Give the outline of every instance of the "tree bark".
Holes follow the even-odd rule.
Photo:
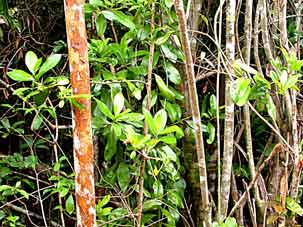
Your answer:
[[[191,110],[193,121],[195,133],[195,142],[198,161],[201,196],[201,201],[203,222],[203,226],[207,227],[211,227],[211,212],[208,194],[208,188],[206,167],[204,145],[202,133],[202,127],[200,115],[199,105],[196,86],[192,55],[188,35],[186,24],[186,19],[182,0],[175,0],[174,4],[179,23],[180,35],[181,41],[185,55],[185,66],[187,78],[189,95]]]
[[[84,0],[65,0],[65,10],[67,37],[69,59],[70,75],[74,100],[82,106],[72,106],[73,120],[73,136],[74,144],[73,148],[74,156],[75,182],[76,209],[77,215],[77,227],[92,227],[96,226],[95,198],[94,177],[92,130],[91,127],[91,111],[90,88],[90,82],[87,45],[87,40],[84,16]]]
[[[229,63],[228,71],[229,75],[226,76],[225,85],[225,113],[224,136],[224,142],[223,161],[221,183],[221,208],[219,220],[224,220],[226,217],[228,208],[228,204],[230,195],[231,177],[232,165],[233,154],[234,128],[234,105],[230,95],[230,91],[232,83],[230,77],[233,77],[234,71],[231,65],[234,60],[235,54],[235,32],[236,0],[228,0],[226,4],[226,52],[226,56]]]

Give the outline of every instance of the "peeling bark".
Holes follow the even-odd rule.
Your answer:
[[[74,146],[73,150],[74,154],[75,184],[76,207],[77,215],[77,227],[87,226],[91,227],[96,226],[95,197],[94,180],[93,149],[91,123],[91,111],[90,88],[89,66],[88,61],[87,39],[84,16],[84,0],[65,0],[65,10],[67,37],[71,83],[75,99],[81,106],[80,108],[73,106],[73,132]]]

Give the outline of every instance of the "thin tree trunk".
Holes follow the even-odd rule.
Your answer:
[[[251,180],[255,178],[256,171],[255,167],[253,151],[253,147],[251,129],[250,110],[248,105],[246,104],[244,107],[244,117],[245,125],[246,147],[248,159],[248,162],[251,175]],[[247,0],[246,4],[245,15],[245,23],[244,27],[245,37],[244,55],[245,63],[250,66],[251,47],[252,39],[252,16],[253,4],[253,0]],[[255,185],[253,190],[254,196],[256,200],[257,206],[261,212],[261,216],[263,217],[263,210],[260,198],[260,195],[259,190],[257,185]]]
[[[292,176],[292,180],[290,188],[290,196],[295,199],[297,198],[298,190],[300,179],[301,172],[300,157],[299,139],[298,132],[297,111],[297,102],[296,104],[297,91],[293,90],[295,91],[292,91],[292,111],[293,109],[292,118],[292,134],[293,138],[294,158],[294,170]],[[297,33],[300,34],[301,30],[301,14],[300,16],[302,9],[302,0],[298,0],[297,4],[298,4],[296,24],[296,29]],[[297,37],[297,47],[296,45],[297,58],[300,59],[300,35],[299,35]]]
[[[198,161],[200,180],[201,199],[201,203],[203,215],[203,226],[207,227],[211,227],[212,224],[211,219],[211,213],[208,194],[208,189],[206,168],[203,137],[202,134],[202,129],[198,99],[195,81],[195,76],[192,57],[187,30],[186,23],[186,19],[184,11],[183,4],[182,0],[175,0],[174,3],[177,15],[179,22],[180,35],[183,48],[185,55],[186,71],[188,86],[190,102],[195,133],[195,137],[196,149]]]
[[[144,190],[144,177],[146,161],[144,155],[141,158],[142,160],[140,168],[139,190],[138,201],[138,210],[137,223],[137,227],[141,227],[142,215],[143,210]],[[150,46],[149,54],[148,71],[146,88],[147,96],[147,103],[146,107],[147,111],[150,111],[151,107],[151,90],[152,80],[153,62],[154,54],[155,44],[152,42]],[[151,16],[150,29],[151,27],[151,34],[153,37],[154,29],[155,29],[154,22],[155,7],[155,3],[152,3]],[[147,136],[148,132],[148,126],[146,121],[145,120],[144,127],[144,135]],[[145,154],[145,151],[142,152]]]
[[[230,193],[231,181],[232,161],[233,157],[234,125],[234,104],[231,99],[230,95],[231,83],[232,83],[230,78],[235,74],[231,65],[234,60],[235,54],[235,20],[236,0],[228,0],[226,7],[226,56],[229,63],[229,67],[228,67],[230,75],[226,76],[225,85],[225,114],[224,137],[224,142],[223,161],[221,183],[221,208],[219,220],[224,220],[227,214]]]
[[[74,158],[75,180],[75,193],[76,201],[77,223],[77,227],[92,227],[96,226],[95,196],[94,179],[94,167],[92,134],[91,123],[91,111],[90,88],[90,82],[87,45],[87,40],[84,16],[84,0],[65,0],[65,10],[67,37],[70,73],[73,94],[76,100],[81,106],[80,108],[73,106],[73,120]]]

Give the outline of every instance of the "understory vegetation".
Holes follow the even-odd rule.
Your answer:
[[[161,0],[86,0],[84,7],[87,38],[91,93],[79,96],[70,77],[69,62],[79,60],[79,56],[70,50],[75,43],[67,42],[63,0],[45,0],[25,1],[1,0],[0,5],[0,154],[0,222],[3,227],[32,226],[75,226],[78,221],[75,182],[78,167],[73,150],[78,144],[73,143],[75,119],[72,109],[86,109],[79,100],[84,99],[91,100],[92,134],[94,157],[94,169],[96,226],[177,227],[297,226],[303,224],[301,172],[303,166],[302,151],[302,120],[303,115],[302,76],[302,0],[242,0],[199,1]]]

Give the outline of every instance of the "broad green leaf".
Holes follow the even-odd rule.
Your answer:
[[[276,120],[276,111],[277,113],[276,107],[273,101],[271,96],[268,93],[267,97],[267,101],[266,105],[269,116],[270,116],[275,123]]]
[[[36,77],[37,80],[39,80],[41,76],[42,76],[47,72],[52,69],[60,62],[61,58],[62,55],[60,54],[54,54],[50,55],[42,65],[39,71],[37,76]]]
[[[157,131],[155,123],[153,118],[150,113],[146,110],[145,110],[144,114],[146,122],[147,122],[148,128],[150,132],[154,135],[157,135],[158,132]]]
[[[165,98],[169,100],[173,100],[175,99],[175,95],[166,85],[160,76],[156,75],[155,76],[156,82],[160,91],[161,95]]]
[[[239,106],[243,106],[248,101],[251,88],[250,87],[250,79],[242,78],[240,78],[233,82],[233,83],[231,87],[231,97],[234,103],[235,103]]]
[[[70,194],[65,203],[65,209],[70,216],[73,212],[75,207],[74,200],[72,194]]]
[[[129,169],[127,164],[125,163],[120,163],[118,168],[117,171],[117,176],[119,185],[122,191],[125,192],[127,189],[129,182]]]
[[[176,54],[171,51],[167,45],[164,44],[160,46],[161,50],[164,54],[166,58],[170,60],[171,62],[176,63],[177,59],[178,58]]]
[[[174,31],[170,31],[166,33],[165,34],[165,35],[156,39],[155,44],[160,46],[161,45],[165,43],[170,37],[173,32]]]
[[[217,99],[215,95],[213,93],[210,97],[209,104],[210,102],[210,109],[209,113],[210,112],[212,117],[216,116],[217,110]]]
[[[110,200],[111,196],[109,195],[105,195],[107,196],[104,196],[102,200],[99,200],[97,206],[99,207],[97,208],[101,208],[104,207],[107,203],[108,205],[108,203]]]
[[[136,25],[133,23],[133,19],[129,16],[128,16],[123,13],[119,11],[113,11],[115,10],[109,11],[110,10],[105,10],[101,12],[103,14],[105,18],[111,21],[115,21],[114,20],[131,29],[131,30],[135,30],[136,29]]]
[[[159,137],[159,141],[160,141],[167,144],[174,145],[177,143],[176,137],[172,136],[164,136],[160,138]]]
[[[162,205],[162,202],[161,201],[156,199],[151,199],[153,200],[148,200],[144,202],[143,206],[143,210],[146,211],[157,209]]]
[[[181,199],[180,195],[173,190],[170,190],[167,195],[168,199],[169,202],[180,208],[181,208],[185,207],[183,205],[182,197]]]
[[[161,132],[165,127],[166,126],[167,118],[167,114],[165,110],[164,109],[160,109],[162,110],[159,110],[156,114],[154,118],[154,121],[157,133]]]
[[[155,197],[159,197],[163,196],[163,192],[164,192],[163,186],[159,180],[158,180],[154,182],[152,188],[153,186],[153,189]]]
[[[215,132],[216,130],[214,126],[209,122],[208,121],[207,127],[207,131],[209,136],[208,137],[207,142],[208,144],[212,144],[214,142],[215,138]]]
[[[110,161],[115,154],[116,154],[117,150],[117,136],[115,134],[114,130],[110,130],[109,134],[107,136],[107,142],[105,148],[104,157],[106,161]]]
[[[293,212],[301,216],[303,215],[303,210],[301,206],[293,199],[290,197],[286,197],[286,205],[287,209],[288,209]]]
[[[37,113],[32,122],[31,126],[31,130],[35,131],[39,129],[40,128],[43,121],[43,116],[42,116],[38,113]]]
[[[16,69],[14,70],[7,73],[7,74],[12,80],[20,82],[29,81],[34,81],[34,77],[31,75],[22,70],[18,70]]]
[[[184,136],[184,132],[183,131],[179,126],[175,125],[171,126],[170,126],[166,128],[159,133],[159,135],[163,135],[171,133],[176,133],[176,137],[179,139],[183,137]]]
[[[98,36],[101,36],[99,37],[103,36],[104,33],[106,29],[106,21],[105,17],[101,14],[99,14],[96,19],[96,29]]]
[[[280,78],[280,82],[283,88],[285,88],[285,84],[286,84],[288,78],[288,74],[286,70],[283,70],[281,73],[279,80]]]
[[[134,122],[142,121],[144,119],[144,115],[143,115],[139,113],[128,113],[124,114],[122,113],[115,119],[118,121],[124,121],[129,123]]]
[[[179,71],[170,63],[164,63],[164,68],[167,75],[170,81],[177,85],[179,85],[181,82],[181,77]]]
[[[291,88],[298,89],[296,85],[298,83],[299,79],[300,76],[301,78],[301,75],[299,74],[295,74],[297,75],[290,75],[287,80],[285,84],[284,89],[286,90]]]
[[[25,59],[25,63],[30,72],[34,75],[36,72],[35,66],[36,66],[38,59],[37,55],[33,52],[32,51],[28,51],[26,54]]]
[[[114,98],[114,100],[113,107],[115,116],[117,116],[122,110],[124,106],[124,97],[122,93],[120,92],[116,94]]]
[[[107,106],[101,101],[97,99],[95,99],[97,103],[97,105],[100,111],[107,117],[111,119],[114,119],[114,116],[113,115]]]
[[[175,152],[168,146],[166,146],[168,145],[164,146],[160,148],[164,153],[165,157],[163,157],[171,161],[176,162],[177,160],[177,156]]]

